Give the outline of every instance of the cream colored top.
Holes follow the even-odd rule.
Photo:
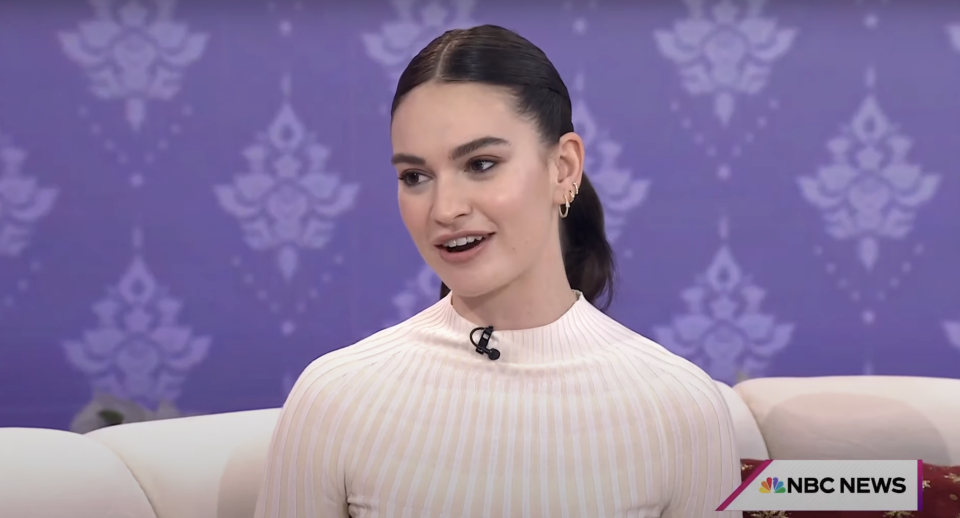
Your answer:
[[[454,311],[449,296],[415,316],[348,347],[324,355],[307,366],[288,396],[275,431],[255,516],[259,518],[424,517],[602,517],[740,518],[741,512],[716,513],[715,509],[740,483],[740,465],[730,412],[712,380],[695,365],[614,321],[581,297],[558,321],[540,328],[494,332],[489,344],[503,354],[496,362],[477,353],[468,336],[475,326]]]

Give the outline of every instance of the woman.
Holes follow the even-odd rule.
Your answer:
[[[691,518],[741,515],[714,511],[739,484],[740,470],[731,417],[711,378],[688,362],[612,320],[594,306],[609,302],[613,271],[612,251],[605,238],[601,202],[584,173],[584,144],[573,128],[569,94],[557,71],[540,49],[511,31],[490,25],[444,33],[418,54],[400,77],[392,108],[393,163],[399,175],[398,201],[403,221],[424,259],[442,279],[441,301],[408,320],[314,361],[298,379],[284,407],[272,443],[256,515],[261,518],[408,517],[652,517]]]

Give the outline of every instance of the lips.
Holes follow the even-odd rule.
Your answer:
[[[441,246],[449,251],[454,252],[465,251],[478,245],[487,237],[485,236],[467,236],[449,240]]]
[[[486,249],[494,234],[471,234],[459,236],[455,238],[451,236],[446,239],[443,244],[435,245],[439,251],[441,259],[448,263],[455,264],[464,264],[471,261]]]
[[[454,234],[446,235],[434,241],[434,246],[438,248],[445,248],[449,249],[457,247],[462,247],[469,244],[489,238],[493,233],[474,231],[465,231]]]
[[[471,238],[456,240],[454,245],[450,245],[454,242],[451,242],[443,246],[446,250],[452,253],[459,253],[467,251],[480,245],[485,240],[481,236],[476,238]]]

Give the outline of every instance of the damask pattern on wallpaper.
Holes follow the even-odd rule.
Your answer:
[[[353,260],[349,243],[374,236],[349,236],[343,223],[371,218],[373,192],[393,187],[365,182],[349,149],[332,146],[325,136],[347,120],[305,118],[310,78],[290,66],[273,80],[272,117],[244,130],[250,138],[229,162],[233,170],[198,177],[192,188],[208,193],[211,210],[196,217],[229,219],[231,240],[242,247],[227,264],[248,300],[221,301],[248,307],[246,314],[305,351],[313,339],[303,324],[345,295],[333,286]],[[68,265],[43,262],[35,251],[64,194],[55,172],[32,169],[29,145],[17,141],[17,122],[0,115],[0,303],[34,315],[51,310],[86,315],[86,327],[54,330],[65,362],[94,389],[152,407],[181,398],[186,381],[220,347],[238,347],[223,340],[224,329],[182,315],[193,302],[154,270],[160,245],[134,213],[129,215],[127,266],[85,307],[59,305],[30,291],[39,275]],[[917,151],[912,127],[900,124],[881,88],[885,75],[871,55],[862,58],[858,99],[843,113],[829,113],[835,132],[818,136],[822,153],[791,162],[791,172],[778,177],[807,208],[795,218],[817,223],[820,230],[810,245],[823,273],[811,283],[830,282],[835,296],[858,308],[858,319],[836,323],[848,334],[877,325],[885,302],[894,299],[922,266],[928,248],[917,230],[931,206],[960,204],[943,193],[953,171],[935,170]],[[793,65],[810,29],[784,15],[786,3],[760,0],[676,0],[674,10],[637,8],[638,17],[657,21],[633,53],[654,56],[672,71],[670,97],[643,99],[644,103],[668,106],[670,119],[655,124],[676,127],[670,146],[712,164],[710,179],[729,193],[746,187],[736,183],[751,157],[768,152],[759,143],[791,130],[785,107],[801,102],[776,79]],[[88,134],[75,137],[101,149],[119,174],[96,181],[122,183],[129,193],[148,193],[166,180],[161,171],[184,142],[181,137],[202,109],[191,98],[198,70],[213,66],[209,55],[218,35],[176,0],[89,0],[87,16],[49,36],[63,60],[83,81],[87,101],[76,108]],[[723,212],[710,221],[712,253],[695,259],[700,269],[683,273],[687,283],[670,288],[680,297],[660,302],[674,315],[654,324],[623,322],[698,364],[718,380],[733,383],[742,376],[777,375],[776,360],[790,348],[816,346],[797,340],[805,318],[766,287],[773,279],[751,273],[763,266],[736,248],[737,219]],[[574,102],[574,121],[588,148],[587,170],[605,205],[608,234],[622,260],[629,261],[644,248],[636,221],[657,217],[649,211],[668,175],[690,174],[667,164],[644,163],[631,154],[633,115],[610,110],[603,83],[619,81],[619,73],[580,59],[563,63]],[[382,105],[379,124],[387,125],[386,105],[399,74],[415,52],[444,30],[489,22],[510,26],[511,10],[477,0],[379,0],[360,27],[351,27],[353,44],[375,72],[357,102]],[[360,296],[363,309],[375,317],[346,332],[355,340],[407,318],[435,301],[440,280],[416,257],[395,262],[405,272],[386,296]],[[264,1],[261,19],[277,41],[296,41],[319,16],[336,16],[336,10],[315,1]],[[604,0],[556,1],[565,26],[533,41],[548,46],[550,37],[589,43],[602,35],[610,14]],[[945,358],[960,354],[960,307],[940,312],[909,324],[937,328]],[[886,10],[897,1],[848,1],[858,16],[847,37],[884,30]],[[929,16],[927,30],[938,32],[944,55],[930,58],[930,66],[942,67],[949,56],[960,63],[960,7],[949,24]],[[297,359],[275,374],[279,399],[305,364]],[[960,291],[944,271],[944,293]],[[219,395],[209,394],[199,399],[216,409]],[[0,319],[0,329],[12,330],[22,322]],[[940,238],[960,249],[960,234]],[[872,373],[872,359],[866,359],[858,372]],[[255,264],[271,264],[268,274]],[[257,62],[245,64],[256,75]]]
[[[92,388],[154,408],[162,401],[174,401],[179,397],[182,384],[190,370],[205,359],[213,342],[210,336],[199,336],[179,322],[179,313],[184,302],[176,298],[151,271],[144,250],[144,229],[134,228],[132,232],[132,257],[129,266],[107,290],[105,296],[91,305],[91,328],[77,332],[81,338],[63,341],[67,361],[88,378]],[[127,131],[142,132],[152,110],[165,110],[182,95],[184,83],[191,67],[197,66],[208,44],[209,34],[194,30],[175,16],[176,1],[162,0],[155,3],[91,1],[91,17],[79,21],[76,28],[58,34],[63,54],[78,67],[85,76],[90,94],[98,101],[111,105],[120,104]],[[141,167],[156,164],[159,154],[170,151],[172,140],[182,131],[181,122],[171,123],[147,152],[118,146],[113,135],[105,131],[100,118],[110,115],[83,105],[79,113],[89,121],[89,130],[95,141],[107,149],[122,170],[134,169],[127,178],[132,188],[142,188],[146,180]],[[179,114],[181,121],[189,118],[192,108],[184,103]]]

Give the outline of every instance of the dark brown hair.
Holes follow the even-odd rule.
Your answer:
[[[571,102],[569,93],[557,70],[541,49],[513,31],[495,25],[483,25],[467,29],[450,30],[435,39],[415,56],[400,76],[391,110],[393,115],[406,94],[422,84],[432,81],[481,83],[507,88],[515,96],[517,113],[534,121],[545,143],[555,145],[563,135],[574,131]],[[612,249],[606,238],[602,205],[597,193],[584,173],[575,202],[571,204],[568,217],[560,220],[561,239],[566,276],[572,288],[581,291],[588,301],[605,310],[612,300],[615,271]],[[440,298],[446,296],[451,290],[441,283]]]

